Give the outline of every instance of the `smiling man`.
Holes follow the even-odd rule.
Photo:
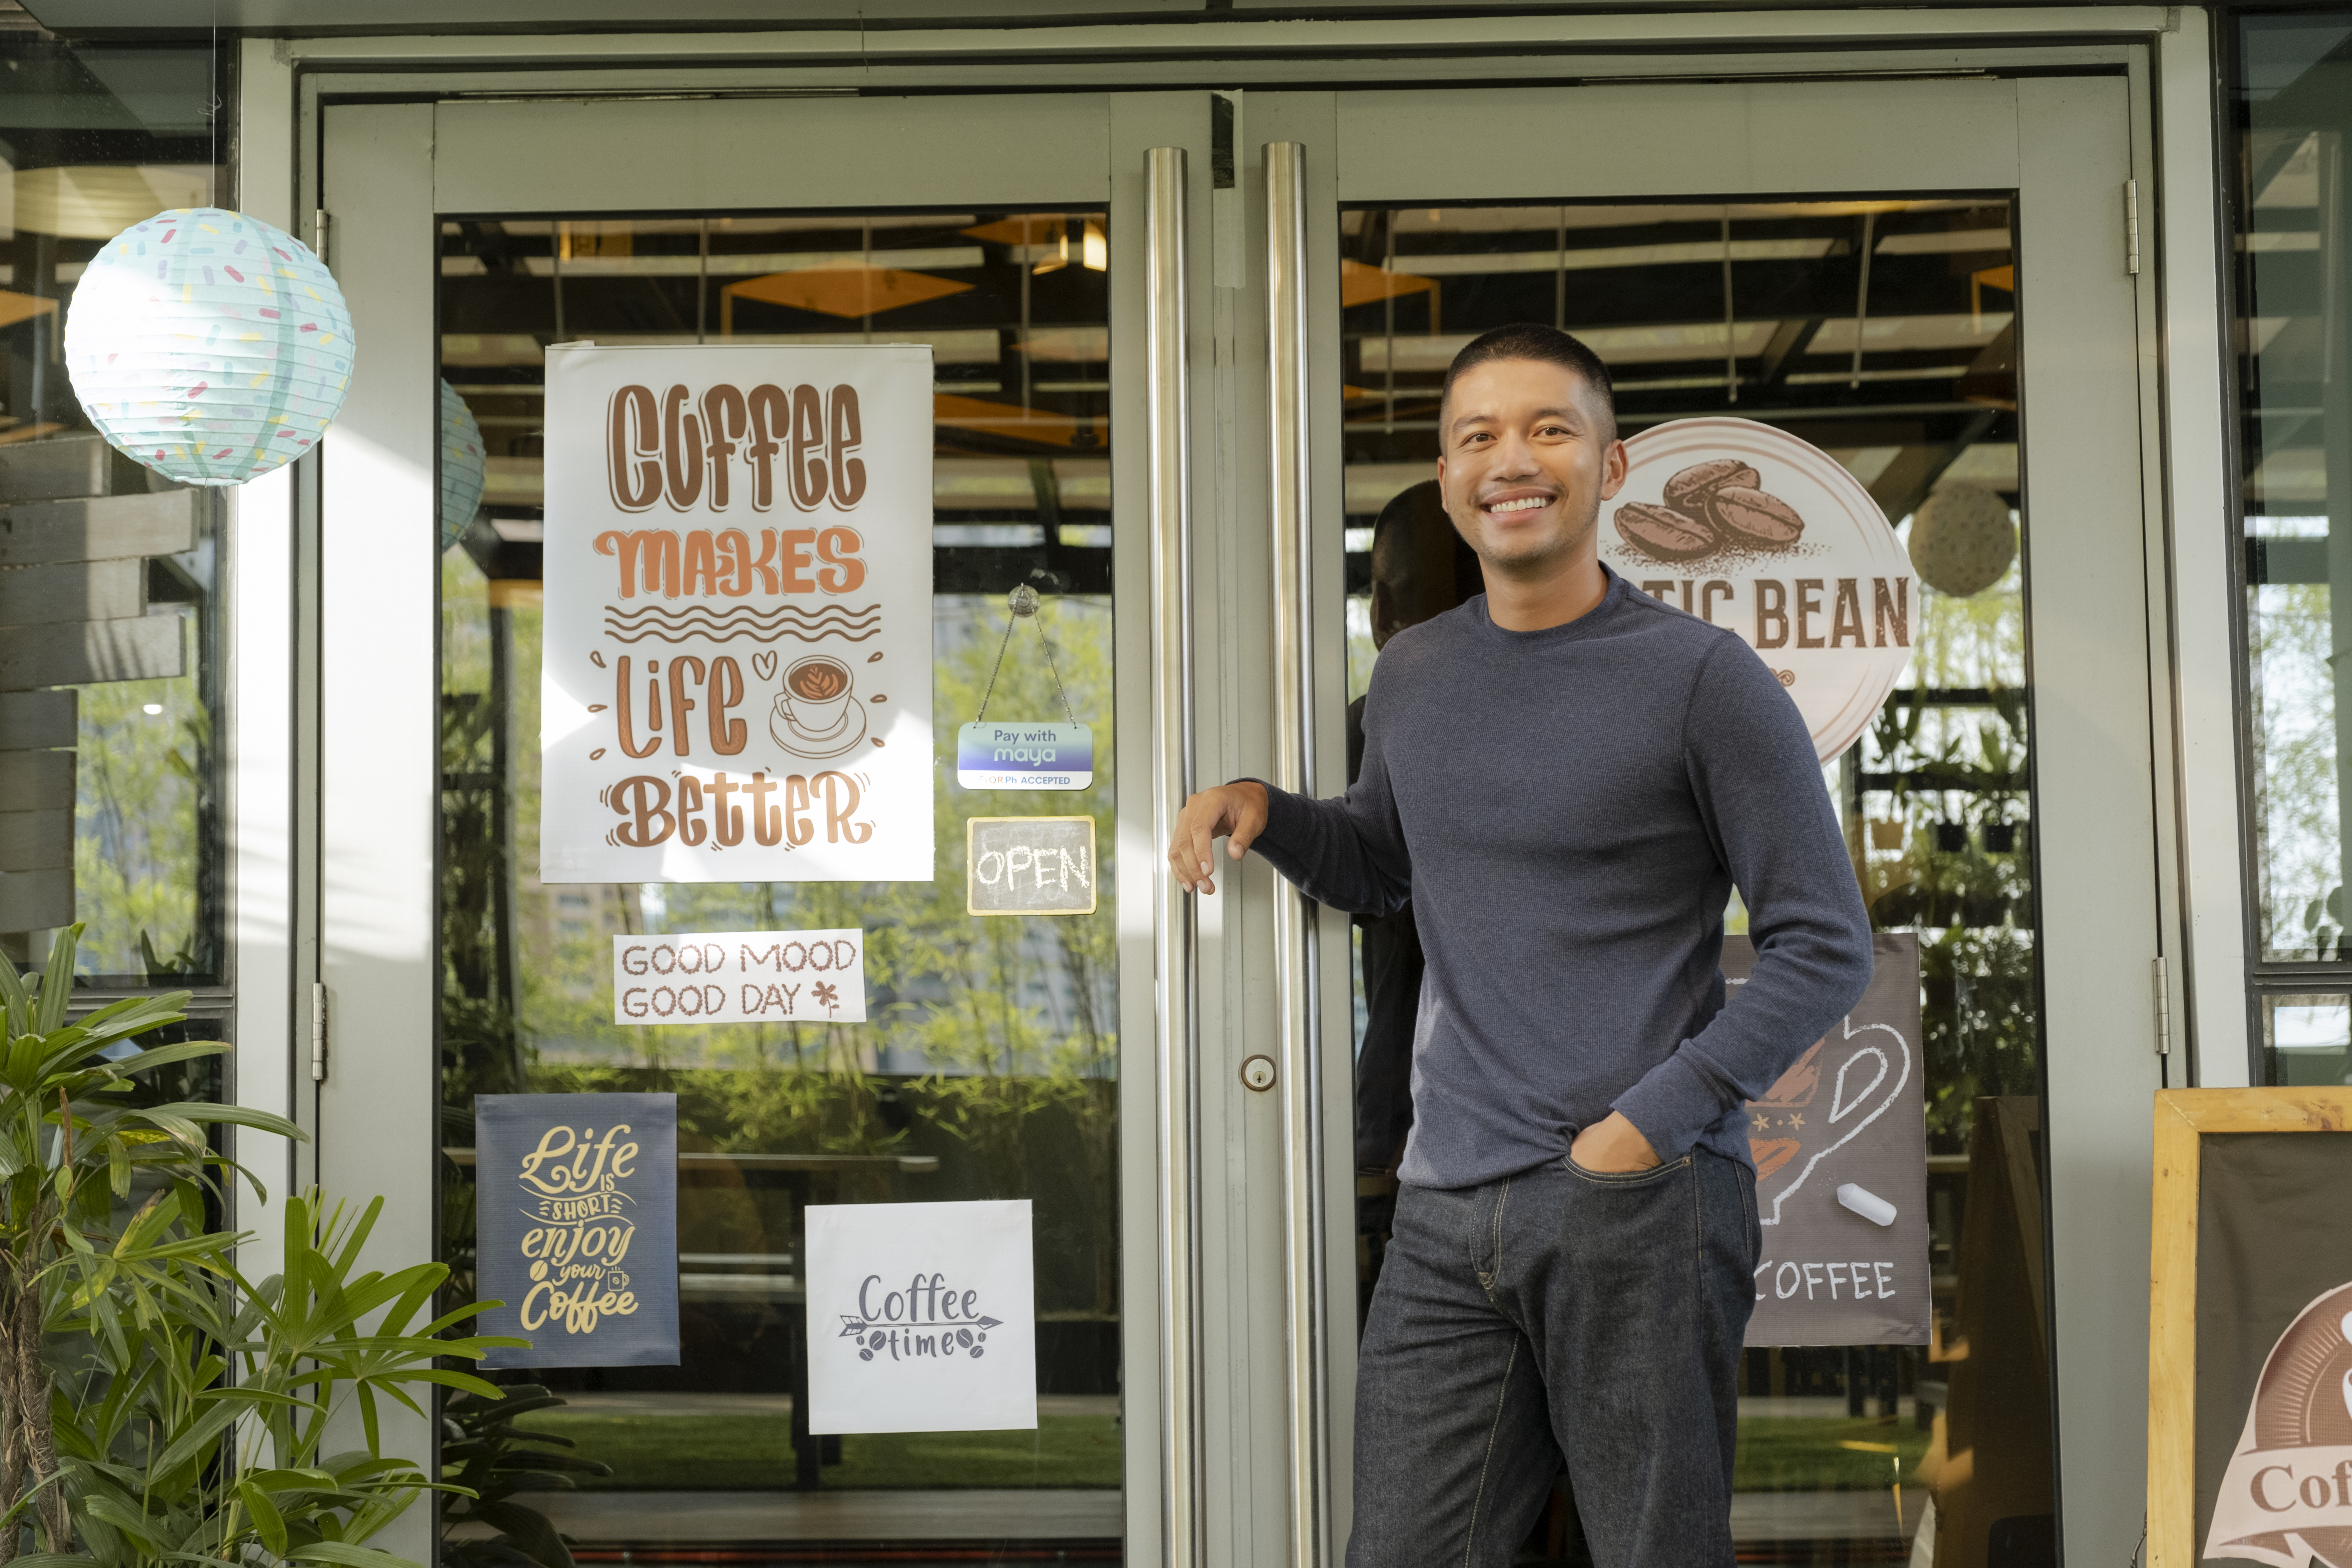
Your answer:
[[[1582,343],[1552,327],[1490,331],[1455,357],[1441,400],[1439,478],[1448,515],[1480,559],[1486,595],[1394,637],[1381,653],[1366,704],[1362,771],[1344,798],[1317,802],[1246,780],[1195,795],[1180,814],[1169,859],[1187,888],[1213,893],[1213,839],[1258,852],[1318,900],[1351,912],[1415,907],[1427,963],[1415,1034],[1412,1128],[1399,1175],[1404,1184],[1360,1352],[1351,1564],[1360,1568],[1508,1563],[1564,1459],[1591,1548],[1602,1568],[1727,1568],[1738,1368],[1760,1245],[1743,1110],[1862,995],[1871,967],[1868,923],[1803,720],[1774,676],[1738,637],[1637,592],[1598,560],[1599,511],[1627,474],[1606,368]],[[1729,1005],[1718,967],[1725,909],[1736,886],[1759,953],[1751,979]]]

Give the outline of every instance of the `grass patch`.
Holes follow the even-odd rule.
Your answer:
[[[847,1435],[842,1438],[843,1463],[824,1467],[824,1486],[846,1489],[1017,1488],[1118,1488],[1121,1484],[1121,1443],[1118,1419],[1110,1415],[1044,1415],[1036,1431]],[[786,1489],[794,1483],[795,1461],[786,1418],[776,1415],[611,1416],[559,1408],[528,1417],[527,1426],[573,1439],[579,1455],[612,1466],[611,1478],[579,1478],[583,1490],[719,1491]]]
[[[1931,1434],[1901,1418],[1758,1418],[1740,1420],[1735,1489],[1742,1491],[1811,1491],[1887,1489],[1895,1479],[1893,1458],[1900,1458],[1904,1478],[1908,1480],[1927,1449]],[[1843,1447],[1849,1442],[1895,1446],[1895,1455]]]
[[[982,1488],[1116,1489],[1121,1485],[1121,1440],[1118,1419],[1109,1415],[1044,1415],[1036,1431],[848,1435],[842,1438],[843,1464],[824,1467],[824,1486],[846,1489],[950,1489]],[[612,1478],[580,1479],[583,1489],[719,1491],[785,1489],[793,1484],[795,1463],[786,1419],[777,1415],[622,1415],[559,1409],[530,1416],[528,1426],[575,1440],[580,1455],[613,1466]],[[1740,1422],[1736,1489],[1744,1491],[1876,1490],[1888,1487],[1895,1476],[1888,1454],[1841,1447],[1847,1442],[1895,1445],[1906,1481],[1926,1452],[1930,1435],[1900,1419],[1751,1418]]]

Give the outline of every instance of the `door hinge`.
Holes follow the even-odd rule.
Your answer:
[[[2152,975],[2155,995],[2156,1050],[2159,1057],[2168,1057],[2171,1047],[2171,1020],[2169,1007],[2168,959],[2160,955],[2152,961]]]
[[[2126,274],[2136,276],[2141,271],[2140,222],[2136,178],[2124,183]]]
[[[314,237],[312,249],[322,266],[329,265],[329,247],[330,216],[324,207],[314,212]]]
[[[311,988],[310,1016],[310,1074],[314,1082],[324,1081],[327,1077],[328,1026],[328,991],[324,983],[314,983]]]

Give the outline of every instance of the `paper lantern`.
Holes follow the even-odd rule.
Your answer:
[[[63,335],[67,364],[81,408],[104,437],[139,462],[184,484],[232,486],[277,468],[311,448],[337,414],[350,383],[354,348],[350,315],[341,290],[315,255],[292,236],[248,216],[207,207],[169,210],[123,230],[91,259],[78,284]]]
[[[440,381],[440,457],[439,527],[441,550],[445,552],[467,532],[480,504],[486,480],[486,464],[480,428],[467,405],[446,380]]]
[[[1914,510],[1907,551],[1923,581],[1938,591],[1954,597],[1969,597],[2000,582],[2017,551],[2017,530],[2007,503],[1999,493],[1980,485],[1958,481],[1937,489]]]

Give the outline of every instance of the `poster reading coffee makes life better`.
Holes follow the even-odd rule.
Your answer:
[[[548,882],[929,880],[933,874],[930,657],[931,364],[927,346],[804,347],[719,344],[662,347],[555,346],[548,351],[541,879]]]
[[[679,1353],[676,1198],[677,1098],[667,1094],[588,1093],[476,1097],[477,1300],[501,1303],[482,1314],[485,1332],[525,1338],[528,1349],[494,1349],[485,1357],[485,1367],[676,1365]]]

